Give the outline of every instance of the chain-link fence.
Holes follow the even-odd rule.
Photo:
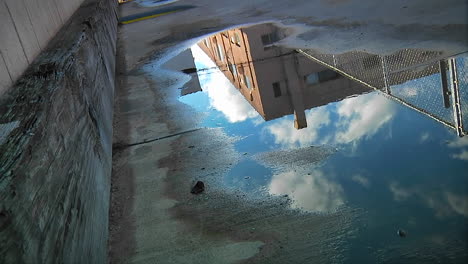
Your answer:
[[[454,58],[448,58],[439,52],[410,49],[404,49],[392,54],[384,56],[355,51],[338,55],[326,54],[321,54],[313,50],[298,50],[303,54],[312,59],[333,69],[350,78],[376,90],[379,90],[398,102],[430,117],[456,130],[460,136],[468,134],[468,53],[459,55]]]

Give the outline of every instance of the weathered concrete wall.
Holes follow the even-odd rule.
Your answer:
[[[115,0],[86,0],[74,15],[30,66],[14,86],[0,98],[0,263],[106,263],[107,253],[109,194],[110,189],[112,122],[117,21]]]
[[[67,21],[84,0],[0,0],[0,96],[17,79],[40,52],[46,47],[48,42]]]

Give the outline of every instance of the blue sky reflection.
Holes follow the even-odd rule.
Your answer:
[[[456,137],[454,132],[418,113],[398,104],[375,92],[350,98],[306,111],[308,127],[298,131],[293,126],[293,116],[288,116],[265,122],[208,57],[196,45],[192,50],[197,68],[211,70],[198,72],[203,92],[188,95],[180,98],[181,101],[192,106],[198,111],[208,113],[202,125],[209,127],[223,127],[227,134],[240,138],[235,147],[240,152],[246,154],[244,160],[225,176],[225,181],[229,188],[238,188],[242,190],[263,189],[274,195],[288,195],[292,200],[291,207],[321,213],[332,212],[344,205],[379,212],[379,217],[397,217],[402,224],[409,223],[431,211],[432,220],[420,225],[421,229],[429,228],[431,221],[452,218],[455,227],[467,222],[468,214],[467,178],[468,139]],[[291,149],[323,145],[339,149],[336,153],[321,162],[301,165],[293,169],[268,168],[258,164],[250,156],[278,149]],[[404,215],[402,208],[411,208],[418,215]],[[394,208],[399,211],[382,210]]]

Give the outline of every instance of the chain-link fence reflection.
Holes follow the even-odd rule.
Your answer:
[[[459,88],[459,95],[461,104],[462,122],[463,131],[467,134],[468,128],[468,56],[463,56],[465,57],[460,57],[456,59],[456,63],[457,73]]]
[[[312,59],[331,68],[352,79],[384,93],[393,99],[402,104],[430,117],[435,120],[457,131],[458,135],[462,136],[468,133],[468,53],[449,58],[445,57],[440,52],[411,49],[404,49],[395,53],[384,56],[355,51],[337,55],[327,54],[321,54],[312,50],[298,50],[303,54]]]

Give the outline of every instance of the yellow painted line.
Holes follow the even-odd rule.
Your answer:
[[[136,22],[140,21],[157,17],[164,15],[165,15],[181,11],[183,10],[172,10],[174,11],[170,11],[153,15],[148,16],[134,19],[132,20],[124,21],[120,22],[123,24],[127,24]]]
[[[128,0],[126,1],[120,1],[117,3],[122,4],[127,3],[132,1],[134,0]]]

